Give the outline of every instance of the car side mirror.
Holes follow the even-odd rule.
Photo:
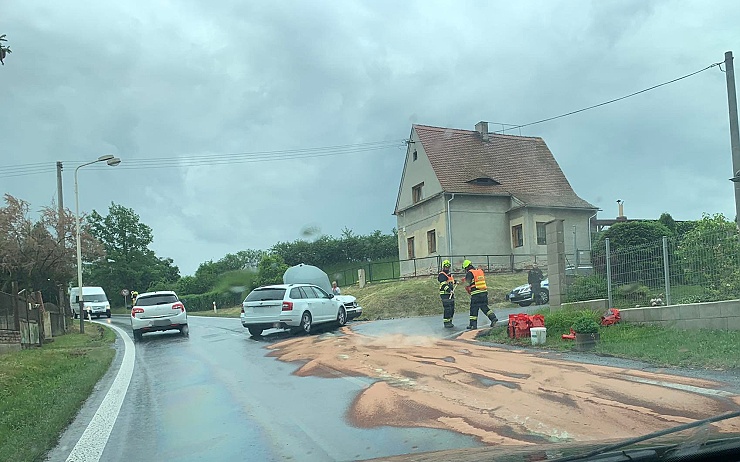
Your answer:
[[[328,295],[329,299],[330,299],[334,298],[334,294],[333,293],[329,293]]]

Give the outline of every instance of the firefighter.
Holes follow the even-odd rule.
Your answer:
[[[488,306],[488,295],[487,288],[483,271],[474,267],[469,259],[463,262],[463,268],[466,272],[465,281],[466,279],[466,291],[471,295],[469,324],[466,328],[470,330],[477,329],[477,318],[479,309],[484,312],[491,322],[493,328],[498,320],[494,313]]]
[[[132,307],[135,306],[139,293],[136,291],[132,291],[131,293]]]
[[[454,314],[455,303],[454,298],[454,287],[457,283],[451,273],[451,264],[449,260],[444,260],[442,263],[442,271],[438,274],[439,292],[443,308],[443,323],[445,328],[454,328],[452,321]]]

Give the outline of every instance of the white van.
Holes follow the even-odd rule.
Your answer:
[[[111,316],[110,304],[104,290],[100,287],[83,287],[83,297],[84,309],[87,313],[88,318],[94,315],[98,318],[102,315],[106,315],[109,319]],[[74,318],[78,318],[80,314],[78,295],[79,291],[77,287],[70,288],[70,305]]]

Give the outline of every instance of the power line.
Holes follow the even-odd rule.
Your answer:
[[[530,126],[546,122],[565,117],[599,107],[626,99],[652,90],[690,77],[722,64],[724,62],[717,62],[719,63],[714,63],[702,69],[668,81],[653,86],[627,95],[604,102],[580,109],[556,116],[521,125],[514,125],[508,128],[504,128],[500,131],[492,132],[495,133],[505,133],[506,131],[519,129]]]
[[[308,148],[301,148],[285,150],[258,151],[224,154],[139,158],[125,158],[117,169],[146,169],[238,164],[244,163],[316,158],[383,150],[402,146],[403,140],[386,141]],[[5,167],[0,170],[0,178],[45,173],[55,170],[48,163],[36,163]],[[75,164],[81,164],[86,161],[65,160],[64,163]],[[91,169],[108,169],[104,166],[92,166]]]

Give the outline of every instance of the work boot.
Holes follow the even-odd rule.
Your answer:
[[[454,326],[452,322],[445,322],[444,325],[445,328],[453,328]]]
[[[491,327],[495,327],[498,320],[496,316],[492,311],[488,316],[491,322],[490,328]]]
[[[477,329],[477,323],[472,322],[467,326],[467,330],[473,330]]]

